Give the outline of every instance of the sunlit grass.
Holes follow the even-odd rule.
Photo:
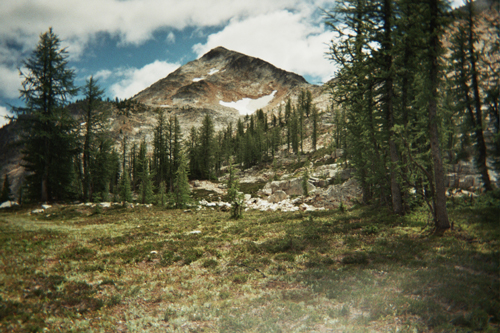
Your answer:
[[[41,215],[29,215],[23,210],[0,213],[0,331],[17,332],[57,331],[202,332],[308,332],[312,331],[355,332],[467,332],[472,330],[497,331],[500,319],[499,244],[498,201],[493,200],[456,206],[449,211],[456,228],[439,237],[431,234],[426,210],[418,210],[404,217],[391,216],[384,209],[360,208],[344,212],[336,211],[282,213],[246,212],[243,219],[231,220],[228,213],[208,209],[188,212],[177,210],[111,208],[98,212],[76,206],[55,207]]]

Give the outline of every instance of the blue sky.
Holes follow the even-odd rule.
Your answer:
[[[20,105],[19,92],[22,80],[19,75],[18,69],[37,44],[40,34],[52,27],[70,54],[69,65],[76,71],[76,85],[81,86],[90,75],[98,78],[108,97],[129,98],[184,64],[200,57],[214,47],[220,46],[263,59],[281,68],[304,76],[310,83],[319,84],[331,78],[334,72],[334,65],[324,56],[334,33],[324,26],[320,8],[331,9],[336,0],[84,0],[1,0],[0,5],[0,127],[5,123],[3,115],[8,114],[11,105]]]

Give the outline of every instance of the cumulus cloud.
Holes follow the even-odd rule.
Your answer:
[[[14,1],[1,1],[0,6],[0,20],[5,31],[6,36],[18,38],[22,35],[29,38],[37,37],[39,33],[48,30],[48,24],[54,28],[56,33],[60,34],[65,38],[80,37],[88,41],[88,36],[100,32],[107,32],[113,35],[120,36],[125,43],[140,43],[152,37],[154,31],[162,27],[170,27],[178,29],[182,29],[188,26],[214,26],[222,24],[232,18],[237,17],[256,15],[286,7],[296,7],[300,0],[188,0],[131,0],[127,1],[113,0],[89,0],[85,1],[73,0],[18,0]]]
[[[0,128],[9,123],[11,121],[7,118],[5,117],[9,116],[13,116],[12,115],[6,107],[2,106],[0,106]]]
[[[294,70],[302,74],[310,73],[321,76],[320,71],[314,63],[322,58],[322,49],[315,57],[307,54],[316,52],[324,38],[323,32],[304,22],[305,18],[319,7],[329,7],[335,0],[251,0],[124,0],[17,0],[15,1],[0,1],[0,80],[0,97],[11,98],[18,96],[19,80],[16,68],[21,65],[19,61],[24,58],[36,46],[40,35],[52,27],[68,49],[71,60],[76,60],[93,45],[97,43],[102,34],[106,34],[117,39],[120,45],[139,45],[151,39],[156,31],[171,29],[181,31],[187,27],[195,27],[201,30],[205,27],[221,27],[229,23],[231,27],[218,34],[210,37],[205,49],[213,45],[231,40],[228,47],[261,57],[289,70]],[[124,79],[114,86],[115,91],[123,96],[134,90],[133,85]],[[252,45],[262,48],[273,47],[267,52],[245,48],[236,48],[236,38],[243,44],[245,39]],[[288,48],[289,54],[283,48],[278,55],[267,57],[279,47]],[[289,38],[293,35],[293,42],[274,43],[281,38]],[[306,71],[297,70],[299,61],[308,66]],[[176,35],[170,33],[166,42],[174,43]],[[99,73],[103,79],[113,77],[109,72]],[[250,32],[243,29],[255,29],[255,38]],[[241,36],[235,37],[237,31],[246,32]],[[295,56],[300,56],[296,61],[290,60]],[[280,24],[270,22],[276,18]],[[259,20],[265,27],[258,27]],[[143,83],[137,83],[137,87],[142,87]],[[301,37],[306,39],[296,43]],[[200,45],[196,48],[200,50],[204,47]],[[274,40],[268,35],[275,36]]]
[[[113,72],[110,70],[105,69],[105,70],[98,71],[93,77],[95,79],[101,80],[105,81],[106,80],[110,77],[112,76]]]
[[[118,78],[118,82],[112,85],[110,89],[113,95],[121,99],[130,98],[160,79],[165,77],[179,67],[181,64],[156,61],[139,69],[135,68],[119,69],[113,74]]]
[[[333,32],[325,29],[323,25],[313,24],[307,18],[309,14],[302,11],[291,12],[286,10],[282,10],[243,19],[232,19],[222,31],[209,36],[206,44],[197,44],[192,48],[199,57],[211,49],[220,45],[230,49],[263,59],[283,69],[303,75],[309,75],[324,82],[331,78],[334,68],[330,61],[325,57],[325,53],[328,49],[328,44],[334,36]]]
[[[4,66],[0,65],[0,96],[3,96],[7,98],[19,98],[19,89],[21,88],[22,80],[17,69],[15,68],[11,68]]]

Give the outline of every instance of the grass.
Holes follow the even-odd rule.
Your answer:
[[[43,215],[28,215],[26,209],[0,212],[0,332],[116,332],[396,332],[498,332],[500,321],[499,269],[500,209],[498,198],[488,197],[472,203],[454,203],[449,214],[456,227],[440,238],[431,234],[426,210],[418,210],[404,217],[393,216],[379,208],[356,208],[345,212],[331,211],[283,213],[245,212],[243,220],[230,220],[229,214],[208,209],[197,211],[111,208],[98,213],[76,206],[53,207]]]

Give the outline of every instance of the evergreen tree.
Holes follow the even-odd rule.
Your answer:
[[[167,145],[166,134],[168,123],[163,110],[159,108],[155,110],[156,114],[156,119],[157,123],[153,133],[153,148],[152,167],[155,172],[155,184],[159,186],[162,182],[166,182],[169,176],[170,161],[168,151],[169,147]]]
[[[163,180],[162,182],[160,182],[158,189],[158,195],[157,204],[161,205],[161,207],[163,207],[165,206],[166,198],[166,184]]]
[[[433,164],[435,190],[434,213],[435,227],[440,232],[450,228],[450,224],[446,207],[446,196],[444,182],[444,169],[441,156],[437,114],[438,84],[439,86],[439,67],[438,60],[441,50],[441,45],[439,39],[440,31],[442,28],[442,22],[440,18],[441,9],[442,5],[439,0],[429,0],[425,2],[427,9],[427,15],[426,19],[428,23],[425,37],[428,45],[427,54],[427,78],[428,103],[427,107],[431,153]]]
[[[245,149],[245,133],[244,126],[243,122],[239,119],[238,118],[236,136],[235,140],[235,144],[236,162],[242,164],[244,163]]]
[[[453,39],[452,61],[455,74],[455,83],[458,87],[457,94],[462,105],[467,111],[468,120],[470,124],[472,132],[476,142],[475,149],[477,153],[475,159],[477,167],[482,176],[483,183],[485,191],[491,191],[493,187],[490,179],[486,162],[487,158],[487,148],[484,136],[482,111],[483,107],[482,98],[480,94],[479,79],[479,56],[476,46],[478,43],[478,38],[476,34],[475,17],[472,2],[467,0],[465,7],[466,11],[465,16],[458,26],[457,30]]]
[[[279,147],[280,147],[282,142],[281,133],[281,127],[279,126],[277,126],[273,128],[271,134],[271,149],[273,160],[275,156],[275,153],[279,151]]]
[[[342,146],[341,141],[345,143],[345,155],[356,170],[356,175],[361,185],[363,192],[363,202],[368,203],[372,196],[372,188],[376,188],[372,182],[383,183],[379,187],[379,194],[383,194],[386,186],[385,179],[385,172],[377,178],[372,173],[376,170],[386,170],[377,156],[377,149],[380,141],[373,134],[379,132],[374,128],[381,128],[373,121],[382,117],[373,115],[377,111],[374,106],[372,90],[373,85],[372,78],[376,69],[370,46],[371,30],[370,21],[368,15],[375,11],[367,1],[354,0],[338,2],[333,13],[327,13],[327,24],[341,36],[338,42],[331,45],[329,55],[340,67],[335,86],[331,86],[332,96],[336,102],[343,106],[343,111],[335,110],[336,114],[338,146]],[[339,136],[343,125],[347,131],[345,137]],[[385,195],[380,195],[381,202],[386,203]],[[349,29],[340,29],[341,24],[346,24]],[[346,34],[347,30],[354,33]],[[345,117],[345,122],[340,121]]]
[[[83,87],[84,101],[84,109],[83,120],[85,123],[85,136],[83,154],[83,201],[92,201],[92,179],[94,175],[91,174],[91,165],[92,161],[95,157],[95,150],[94,141],[96,141],[96,132],[103,129],[107,117],[107,113],[100,105],[100,103],[104,94],[104,90],[100,88],[96,80],[91,76],[86,82],[85,86]],[[100,147],[101,158],[103,158],[103,138],[101,138]],[[107,170],[107,166],[100,165],[103,167]],[[104,170],[96,170],[100,172]]]
[[[189,164],[190,176],[194,179],[201,179],[200,167],[200,160],[201,158],[199,154],[199,147],[198,132],[194,126],[190,129],[190,134],[187,145],[189,160]]]
[[[231,156],[233,155],[234,151],[234,143],[233,132],[232,123],[229,123],[226,129],[223,134],[222,155],[222,157],[226,164],[230,163]]]
[[[189,202],[190,198],[190,189],[188,179],[188,174],[189,170],[187,161],[185,157],[184,153],[180,152],[179,157],[179,166],[176,172],[176,176],[174,182],[174,198],[175,204],[177,208],[185,208]]]
[[[290,150],[292,135],[292,108],[290,97],[287,101],[285,108],[285,124],[287,128],[287,152],[291,151]]]
[[[308,188],[309,174],[307,162],[302,176],[302,184],[303,194],[304,196],[308,196],[309,195]]]
[[[290,135],[290,141],[294,154],[298,154],[299,150],[300,132],[300,121],[299,119],[300,117],[297,110],[295,109],[292,114],[292,116],[290,122],[290,132],[289,137]]]
[[[139,161],[142,158],[139,156],[141,153],[141,145],[138,150],[136,142],[133,143],[129,156],[129,169],[131,177],[130,182],[131,180],[131,187],[133,192],[137,191],[140,184],[140,176],[143,170],[142,165]],[[146,151],[143,151],[144,157],[145,158]]]
[[[318,111],[315,105],[312,108],[312,136],[311,134],[312,140],[312,146],[314,151],[316,151],[317,147],[318,131]]]
[[[231,204],[231,208],[230,210],[231,214],[231,218],[237,219],[243,217],[244,205],[244,196],[242,192],[239,192],[239,182],[238,178],[234,174],[234,172],[232,167],[232,163],[230,163],[229,168],[229,176],[227,185],[228,189],[228,198]]]
[[[489,42],[483,44],[481,62],[484,68],[489,69],[484,71],[481,76],[481,80],[485,96],[484,103],[487,107],[487,111],[490,118],[490,122],[492,130],[491,151],[490,156],[492,160],[492,167],[500,174],[500,106],[500,80],[497,79],[500,77],[500,38],[498,38],[500,28],[499,11],[491,17],[485,16],[484,20],[486,28],[486,35],[481,40]]]
[[[51,28],[47,32],[43,33],[36,48],[28,59],[23,62],[23,69],[20,73],[24,80],[20,92],[26,106],[16,109],[19,121],[23,125],[24,159],[26,170],[32,173],[27,179],[32,198],[43,201],[62,200],[73,197],[75,194],[71,185],[75,177],[74,170],[72,166],[73,158],[78,152],[76,133],[75,129],[76,125],[68,110],[64,108],[70,97],[76,95],[77,90],[73,84],[75,73],[68,68],[66,49],[60,49],[60,41]]]
[[[404,213],[402,183],[404,186],[406,206],[410,200],[410,187],[425,196],[431,193],[436,223],[447,220],[443,181],[443,169],[439,148],[439,128],[443,126],[437,119],[438,103],[437,89],[440,82],[437,62],[440,47],[439,38],[443,24],[441,20],[443,4],[432,1],[421,2],[380,0],[346,0],[338,2],[333,13],[327,13],[327,23],[340,37],[332,45],[329,55],[340,67],[335,84],[331,88],[334,99],[344,107],[346,135],[346,157],[354,168],[363,191],[363,201],[368,202],[374,194],[383,203],[392,202],[393,212]],[[337,136],[335,141],[341,146],[342,137]],[[428,156],[434,157],[432,163]]]
[[[95,156],[91,159],[90,169],[92,188],[92,193],[98,194],[102,201],[106,201],[110,200],[108,194],[113,186],[112,184],[114,180],[114,174],[118,173],[119,167],[118,156],[113,155],[114,152],[111,146],[111,140],[105,135],[101,135],[95,143],[96,149],[91,153]],[[89,199],[93,199],[91,195]]]
[[[118,191],[120,175],[120,159],[119,155],[116,151],[113,148],[109,157],[109,171],[110,175],[109,190],[113,195],[113,201],[117,201],[116,196],[118,195]]]
[[[124,169],[122,176],[120,186],[120,198],[123,203],[124,204],[128,202],[132,202],[133,201],[132,196],[131,184],[129,174],[126,169],[125,171]]]
[[[390,183],[393,212],[397,214],[403,214],[402,198],[400,186],[398,179],[399,156],[397,147],[394,138],[395,115],[394,106],[395,102],[394,85],[394,71],[393,67],[394,59],[393,50],[394,38],[393,27],[394,17],[393,0],[383,0],[381,8],[380,22],[375,23],[383,28],[379,33],[375,35],[379,38],[373,38],[378,41],[381,47],[379,52],[375,53],[375,58],[380,57],[381,69],[380,77],[383,84],[380,94],[382,99],[386,123],[386,132],[389,148],[391,162],[389,166],[391,183]]]
[[[214,172],[214,140],[214,127],[213,122],[210,116],[206,115],[202,121],[202,125],[199,130],[199,134],[197,136],[197,141],[194,148],[196,152],[195,156],[196,162],[193,170],[191,168],[192,176],[198,179],[209,179],[213,176]]]
[[[0,196],[0,203],[2,203],[6,201],[10,201],[13,200],[13,196],[12,195],[10,186],[11,186],[7,172],[4,177],[4,180],[1,193]]]
[[[177,116],[174,116],[172,120],[172,117],[169,122],[173,124],[173,139],[170,146],[171,156],[170,162],[172,170],[178,170],[180,163],[180,158],[182,153],[181,150],[181,144],[183,135],[181,129]],[[174,175],[170,178],[173,179]]]
[[[150,164],[148,159],[147,158],[144,162],[144,167],[141,174],[141,183],[140,187],[141,191],[141,203],[144,204],[149,204],[152,202],[153,198],[153,178],[154,174],[150,172],[150,168],[149,166]]]

